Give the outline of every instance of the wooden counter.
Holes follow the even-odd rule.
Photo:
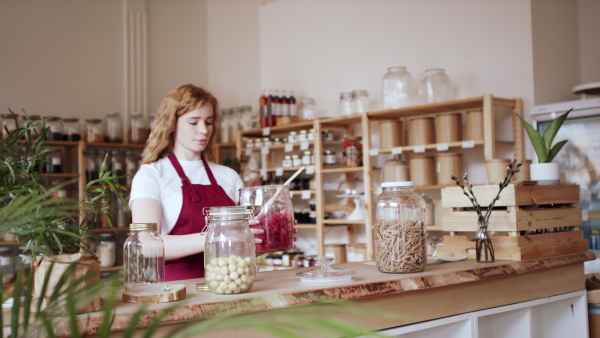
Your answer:
[[[218,295],[207,292],[197,292],[195,286],[202,279],[182,281],[187,285],[187,298],[179,302],[179,308],[167,318],[166,325],[188,321],[200,315],[215,314],[215,303],[226,308],[237,307],[249,299],[275,295],[277,300],[255,310],[286,307],[313,302],[305,295],[314,294],[329,298],[338,298],[367,303],[381,309],[404,315],[396,319],[373,317],[352,318],[354,324],[362,324],[374,330],[378,330],[510,304],[577,291],[586,289],[583,262],[595,259],[594,252],[583,253],[521,261],[499,261],[485,264],[470,260],[428,266],[424,272],[411,274],[385,274],[378,272],[375,266],[362,263],[350,263],[333,266],[357,271],[350,284],[330,286],[313,286],[301,284],[295,274],[303,269],[284,270],[259,273],[255,283],[250,292],[236,295]],[[118,302],[112,331],[122,331],[129,323],[131,316],[139,305]],[[86,335],[96,333],[102,318],[99,313],[80,315],[82,329]],[[151,305],[149,312],[144,315],[143,323],[174,303]]]

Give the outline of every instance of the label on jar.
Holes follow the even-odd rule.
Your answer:
[[[278,176],[282,176],[284,172],[283,167],[280,167],[276,168],[276,170],[275,175]]]
[[[295,159],[292,159],[293,166],[301,166],[302,164],[302,159],[298,158],[293,158]]]
[[[288,143],[294,143],[298,142],[298,136],[296,135],[290,135],[292,134],[288,135]]]
[[[306,154],[302,156],[302,165],[310,165],[311,163],[311,156],[310,154]]]
[[[292,152],[293,150],[293,145],[294,147],[293,143],[286,143],[284,148],[284,152]]]
[[[262,135],[265,136],[269,136],[270,134],[270,128],[268,127],[266,127],[262,129]]]
[[[304,142],[308,141],[307,134],[303,133],[305,134],[299,134],[298,137],[298,142]]]
[[[336,162],[335,155],[333,154],[328,154],[324,155],[324,163],[328,165],[334,165]]]
[[[313,141],[315,140],[314,133],[315,132],[309,132],[307,135],[307,140],[309,141]]]
[[[293,163],[292,165],[292,160],[290,159],[284,159],[282,164],[284,168],[291,167],[292,167]]]
[[[300,150],[305,150],[309,149],[309,142],[307,141],[303,141],[300,146]]]

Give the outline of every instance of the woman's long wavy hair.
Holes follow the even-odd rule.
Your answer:
[[[212,105],[213,109],[213,126],[217,126],[218,110],[218,101],[212,94],[202,88],[189,84],[185,84],[171,91],[162,102],[155,117],[146,147],[144,148],[142,159],[142,164],[149,164],[169,155],[173,152],[174,144],[174,135],[176,128],[178,118],[208,103]],[[214,151],[216,127],[213,131],[202,154],[203,158],[208,161],[214,161]]]

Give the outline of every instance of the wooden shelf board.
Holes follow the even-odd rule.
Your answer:
[[[73,147],[77,147],[79,142],[77,141],[46,141],[46,144],[50,146],[56,146]]]
[[[401,118],[414,116],[427,115],[452,111],[460,111],[474,109],[483,109],[484,97],[479,97],[450,101],[424,105],[413,106],[396,109],[368,112],[367,115],[371,120],[377,120],[395,118]],[[494,105],[511,107],[516,106],[518,100],[510,99],[506,99],[494,97],[493,100]]]
[[[323,174],[338,173],[350,173],[363,172],[363,167],[342,167],[338,168],[324,168],[321,170]]]
[[[438,226],[435,225],[431,226],[426,226],[426,231],[444,231],[442,226]]]
[[[18,243],[14,241],[0,241],[0,246],[17,245]]]
[[[315,229],[317,228],[316,224],[297,224],[296,223],[295,228],[300,229]]]
[[[314,125],[314,121],[308,121],[304,122],[300,122],[282,126],[269,127],[269,131],[270,131],[269,135],[285,133],[291,131],[295,131],[303,129],[312,129]],[[255,129],[241,132],[242,137],[264,137],[263,132],[263,128],[259,129]]]
[[[361,115],[352,115],[354,116],[343,117],[325,118],[320,121],[321,125],[325,128],[334,128],[339,125],[352,125],[354,124],[361,123],[362,117]]]
[[[118,271],[122,269],[124,267],[122,266],[112,266],[114,267],[103,268],[101,267],[99,268],[100,272],[111,271]]]
[[[463,148],[463,144],[462,141],[460,142],[453,142],[447,143],[448,145],[448,149],[461,148]],[[424,145],[425,150],[433,150],[437,151],[437,144],[426,144],[428,145]],[[413,152],[415,148],[415,146],[404,146],[400,148],[402,148],[402,152]],[[391,148],[382,148],[378,150],[379,155],[380,154],[391,154]],[[482,140],[478,140],[473,142],[475,147],[479,147],[484,145],[484,141]]]

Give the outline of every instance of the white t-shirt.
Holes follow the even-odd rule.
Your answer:
[[[148,198],[158,200],[162,205],[161,216],[162,234],[169,234],[174,227],[182,208],[183,201],[182,188],[182,182],[170,160],[166,157],[152,163],[142,165],[134,177],[131,190],[129,205],[136,199],[143,198]],[[235,171],[228,167],[208,162],[211,171],[217,182],[223,189],[228,196],[236,203],[238,202],[239,189],[243,188],[243,183],[240,177]],[[180,165],[192,184],[210,185],[210,181],[205,169],[202,161],[187,161],[179,160]]]

